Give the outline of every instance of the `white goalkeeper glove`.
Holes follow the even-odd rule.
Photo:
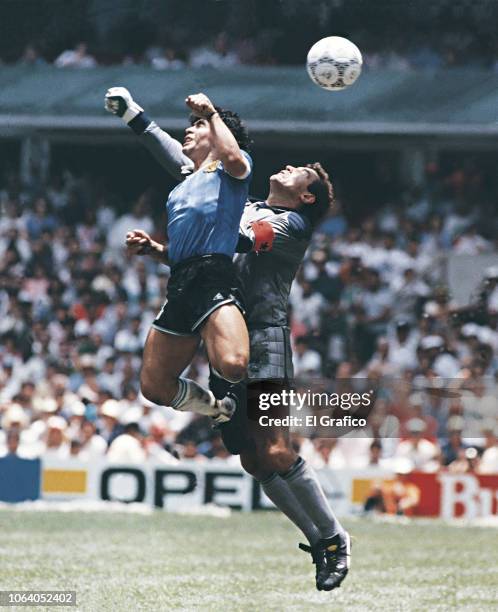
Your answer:
[[[104,107],[107,111],[120,117],[128,124],[133,119],[140,113],[143,112],[143,108],[136,103],[127,89],[123,87],[113,87],[108,89],[105,98],[105,103]]]

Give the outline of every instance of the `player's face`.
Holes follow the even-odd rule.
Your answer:
[[[310,168],[304,167],[295,167],[288,164],[284,169],[270,177],[270,182],[276,183],[279,187],[284,189],[298,199],[302,199],[307,194],[311,196],[310,192],[308,190],[310,184],[319,179],[319,177],[316,171]]]
[[[195,161],[197,159],[204,159],[209,153],[211,149],[210,129],[208,123],[205,119],[199,119],[191,126],[185,130],[185,136],[182,149],[184,154]]]

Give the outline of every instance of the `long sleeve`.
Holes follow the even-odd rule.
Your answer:
[[[173,138],[166,132],[161,129],[154,121],[150,121],[144,113],[140,113],[136,118],[131,121],[129,125],[144,145],[152,154],[155,158],[176,180],[181,181],[193,168],[193,162],[182,153],[182,147],[181,143]]]
[[[182,173],[182,169],[193,168],[193,162],[182,153],[182,145],[159,127],[155,122],[151,122],[143,133],[139,138],[160,164],[176,179],[182,181],[186,173]]]
[[[237,252],[242,253],[254,250],[263,254],[270,251],[275,254],[290,260],[301,256],[298,244],[308,244],[312,231],[310,224],[304,216],[294,211],[278,212],[272,210],[269,214],[263,209],[258,209],[258,204],[247,204],[239,229],[239,241],[237,247]]]

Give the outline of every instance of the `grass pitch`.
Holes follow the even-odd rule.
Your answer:
[[[366,520],[345,521],[354,537],[352,568],[341,589],[328,593],[316,592],[314,585],[314,570],[309,556],[296,549],[299,536],[295,528],[276,512],[237,513],[226,519],[203,516],[181,516],[159,512],[146,516],[133,514],[34,512],[5,511],[0,511],[0,590],[77,590],[78,609],[95,612],[149,610],[255,611],[314,610],[323,606],[337,611],[414,610],[496,610],[498,593],[498,531],[491,528],[454,527],[435,522],[404,524],[380,523]]]

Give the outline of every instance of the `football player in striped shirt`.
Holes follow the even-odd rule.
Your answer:
[[[250,360],[247,379],[248,395],[254,390],[256,395],[268,383],[273,391],[286,387],[293,374],[287,312],[290,287],[310,241],[313,230],[332,205],[333,191],[328,175],[319,163],[299,167],[287,166],[270,178],[270,193],[264,202],[247,202],[240,224],[240,236],[235,261],[246,297],[248,326],[250,337]],[[350,553],[350,537],[333,512],[314,471],[291,447],[288,429],[275,427],[261,428],[247,417],[247,406],[240,400],[232,419],[219,425],[228,450],[240,455],[243,467],[257,479],[270,499],[306,536],[310,545],[299,545],[302,549],[310,552],[316,568],[316,585],[319,590],[330,590],[339,587],[349,571]],[[173,174],[182,168],[188,172],[188,162],[179,153],[178,143],[152,122],[140,137],[159,162]],[[148,253],[164,264],[164,246],[154,241],[142,230],[133,230],[127,235],[127,245],[132,253],[141,254],[142,245],[146,245]],[[215,376],[211,378],[211,387],[216,395],[220,389]]]
[[[234,401],[224,394],[217,398],[207,389],[181,375],[192,359],[202,338],[205,345],[212,369],[227,391],[230,385],[245,378],[249,354],[249,339],[233,259],[238,239],[239,222],[246,203],[253,162],[246,150],[249,143],[247,131],[235,113],[214,106],[207,96],[201,93],[186,97],[186,104],[192,110],[191,125],[186,130],[183,145],[162,133],[180,164],[174,166],[173,174],[180,182],[170,193],[166,204],[168,245],[161,254],[171,267],[167,300],[153,323],[145,344],[141,374],[141,389],[145,397],[158,404],[171,406],[178,410],[193,411],[210,416],[219,421],[231,415],[235,406]],[[147,117],[125,88],[113,87],[106,92],[105,109],[121,117],[134,131],[148,142],[159,129]]]

